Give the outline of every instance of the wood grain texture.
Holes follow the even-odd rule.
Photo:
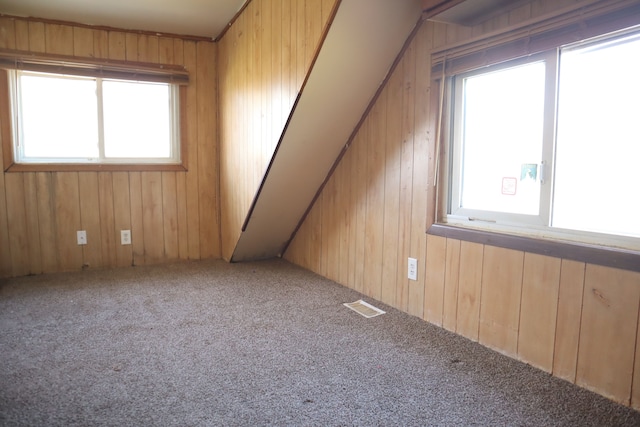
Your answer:
[[[438,326],[442,326],[443,313],[444,293],[446,262],[446,255],[447,239],[442,237],[427,235],[426,271],[424,305],[424,319],[433,324]]]
[[[534,254],[526,253],[524,260],[519,330],[518,335],[518,358],[547,372],[552,372],[555,339],[558,297],[560,278],[561,260]]]
[[[157,62],[186,66],[192,75],[186,100],[185,142],[192,161],[187,172],[135,172],[126,170],[113,172],[20,172],[2,173],[0,179],[0,277],[86,268],[122,266],[183,258],[219,257],[219,236],[218,163],[216,83],[216,48],[213,42],[186,42],[178,37],[163,37],[113,29],[109,30],[34,21],[24,18],[0,19],[0,46],[36,52],[43,52],[88,58]],[[132,230],[133,245],[120,245],[120,230]],[[88,245],[76,245],[76,230],[87,230]],[[9,222],[16,225],[10,233]]]
[[[579,339],[583,297],[585,264],[574,261],[562,260],[558,301],[553,370],[553,374],[568,381],[575,383]]]
[[[484,252],[481,303],[479,333],[479,342],[495,350],[512,357],[517,357],[517,347],[521,294],[523,265],[523,252],[486,246]]]
[[[270,2],[250,2],[244,12],[218,43],[219,57],[218,61],[220,116],[219,128],[220,142],[220,204],[221,256],[226,259],[230,258],[241,232],[242,225],[271,158],[297,95],[309,70],[310,63],[316,52],[328,14],[335,0],[303,0],[294,2],[278,0]]]
[[[582,319],[580,331],[576,384],[604,395],[624,405],[629,405],[631,393],[638,320],[638,310],[640,302],[640,273],[631,272],[587,264],[585,276]]]
[[[447,239],[446,248],[446,258],[443,302],[443,327],[450,331],[455,332],[457,328],[458,296],[459,290],[460,254],[461,242],[454,239]]]
[[[456,323],[456,332],[474,341],[478,341],[479,337],[479,327],[481,296],[483,269],[484,246],[477,244],[462,241],[460,245],[460,250],[458,296],[458,305]]]
[[[550,0],[537,0],[469,29],[442,23],[426,22],[406,50],[395,73],[402,73],[402,102],[399,108],[395,74],[385,88],[386,127],[384,135],[375,135],[380,129],[370,123],[376,113],[372,110],[356,134],[348,151],[334,172],[338,186],[324,189],[285,254],[286,259],[317,272],[321,263],[331,271],[330,261],[315,259],[340,253],[346,242],[338,244],[326,233],[317,232],[336,220],[323,215],[325,198],[331,198],[333,209],[340,211],[346,203],[350,220],[348,235],[348,279],[343,284],[368,295],[369,262],[366,255],[374,252],[369,245],[383,239],[383,253],[387,253],[386,243],[393,238],[385,216],[390,212],[395,223],[395,206],[399,202],[395,265],[387,266],[388,256],[379,274],[382,285],[381,300],[413,315],[432,318],[437,324],[440,310],[443,327],[516,358],[520,358],[569,381],[575,381],[579,359],[583,385],[590,379],[592,390],[610,396],[612,388],[626,388],[631,380],[631,370],[624,379],[617,364],[629,367],[636,349],[638,301],[619,307],[613,320],[605,320],[606,328],[622,329],[627,340],[622,346],[617,332],[600,341],[605,326],[600,326],[600,311],[583,304],[583,286],[586,300],[588,291],[587,282],[609,290],[611,280],[617,280],[620,273],[585,277],[585,272],[598,267],[559,258],[552,258],[448,238],[443,256],[438,260],[433,238],[428,243],[424,232],[435,217],[435,192],[430,171],[434,167],[437,103],[432,105],[429,59],[431,49],[452,42],[460,42],[488,31],[498,31],[518,22],[552,12],[560,7]],[[380,170],[368,164],[376,159],[368,153],[380,138],[385,138],[385,166]],[[372,227],[371,201],[381,199],[384,211],[383,228]],[[441,306],[430,307],[430,284],[444,282]],[[418,281],[406,280],[407,257],[419,258]],[[640,405],[639,357],[635,355],[634,405]],[[399,197],[388,192],[388,181],[395,189],[395,160],[400,157]],[[386,277],[391,269],[396,269],[395,296],[391,296]],[[399,119],[402,132],[393,140],[391,129]],[[338,182],[349,179],[348,197],[339,193],[347,191]],[[634,274],[625,279],[639,288],[640,282]],[[299,37],[296,56],[306,47]],[[385,181],[385,189],[372,185],[377,180]],[[603,354],[596,351],[598,346],[608,348]],[[296,25],[298,32],[309,29]],[[379,235],[368,236],[368,230]],[[338,194],[326,196],[337,189]],[[301,3],[297,3],[300,15]]]

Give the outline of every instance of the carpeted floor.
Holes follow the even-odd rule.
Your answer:
[[[359,299],[362,295],[280,260],[230,265],[222,261],[195,262],[27,277],[0,281],[0,425],[162,426],[277,425],[314,426],[441,425],[542,426],[567,425],[577,426],[640,425],[640,413],[622,406],[367,298],[364,298],[388,313],[368,320],[341,304]]]

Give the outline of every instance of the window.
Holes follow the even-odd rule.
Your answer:
[[[13,127],[14,159],[16,163],[29,163],[162,164],[180,164],[179,98],[178,85],[169,83],[136,81],[84,76],[14,70],[9,73],[11,90]]]
[[[448,152],[449,172],[447,181],[445,222],[470,227],[622,247],[636,250],[640,249],[640,193],[637,187],[640,158],[640,32],[637,28],[561,47],[528,57],[458,74],[449,79],[450,99],[450,146]]]

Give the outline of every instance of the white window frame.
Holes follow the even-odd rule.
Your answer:
[[[576,49],[586,44],[614,37],[621,37],[640,33],[638,26],[623,31],[564,46],[525,58],[514,59],[487,67],[469,71],[444,78],[444,93],[447,94],[444,115],[445,120],[443,128],[446,143],[444,148],[445,176],[438,189],[442,206],[439,215],[439,223],[465,228],[509,234],[520,236],[571,242],[583,244],[621,248],[627,250],[640,251],[640,238],[585,231],[564,229],[550,226],[553,197],[553,185],[557,107],[557,90],[559,58],[562,49]],[[544,163],[544,173],[540,199],[540,215],[533,216],[473,210],[460,207],[461,196],[462,162],[461,134],[462,122],[455,117],[462,117],[462,80],[466,77],[537,61],[543,61],[547,64],[545,98],[544,137],[542,159]]]
[[[179,85],[170,83],[159,83],[167,85],[169,89],[170,143],[170,155],[166,157],[136,157],[132,158],[120,157],[105,157],[103,112],[102,103],[102,82],[106,80],[118,81],[118,79],[108,78],[79,76],[67,74],[59,74],[59,78],[80,79],[90,79],[95,81],[98,106],[98,157],[73,157],[69,158],[61,157],[28,157],[24,155],[23,128],[20,116],[22,110],[19,80],[20,74],[31,75],[47,74],[53,77],[57,74],[15,70],[8,70],[10,103],[12,127],[14,163],[21,165],[72,164],[103,165],[181,165],[180,98]],[[154,82],[138,81],[142,83],[158,83]],[[120,80],[128,82],[136,82],[131,80]]]

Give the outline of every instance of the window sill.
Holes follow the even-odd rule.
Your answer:
[[[434,224],[427,230],[427,234],[477,243],[538,254],[553,257],[588,263],[638,272],[640,272],[640,252],[618,248],[569,242],[540,239],[522,236],[511,235],[443,224]]]
[[[186,171],[187,169],[184,164],[58,164],[54,163],[32,164],[18,164],[14,163],[5,168],[5,172],[94,172],[127,171],[125,172],[146,171]]]

